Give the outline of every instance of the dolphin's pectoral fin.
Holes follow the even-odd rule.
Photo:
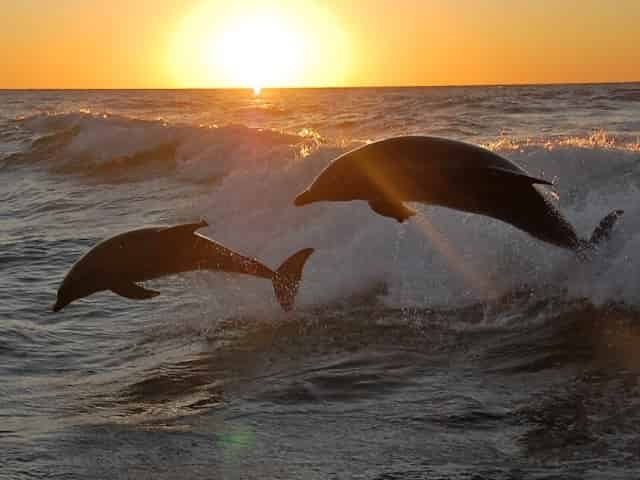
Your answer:
[[[394,218],[399,222],[403,222],[417,213],[417,212],[405,206],[400,202],[395,203],[384,200],[375,200],[368,202],[372,210],[383,216]]]
[[[143,288],[143,287],[132,282],[123,282],[118,284],[111,288],[112,291],[117,294],[126,298],[139,300],[148,299],[158,296],[160,292]]]

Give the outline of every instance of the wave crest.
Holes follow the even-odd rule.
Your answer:
[[[78,173],[100,177],[127,176],[132,173],[134,178],[158,175],[173,174],[183,179],[198,182],[205,182],[219,178],[238,168],[263,168],[272,166],[283,160],[306,156],[319,147],[322,140],[315,132],[308,130],[295,134],[266,129],[252,128],[242,125],[206,125],[194,126],[168,123],[163,120],[152,121],[105,114],[96,115],[89,112],[75,112],[58,114],[41,114],[18,120],[20,126],[30,132],[32,139],[31,147],[27,152],[14,155],[10,161],[21,163],[44,163],[57,173]]]

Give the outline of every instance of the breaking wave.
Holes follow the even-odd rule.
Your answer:
[[[308,266],[300,302],[316,305],[357,294],[383,282],[387,287],[383,296],[386,306],[440,307],[450,305],[463,306],[500,297],[524,288],[547,296],[549,291],[562,292],[569,298],[586,298],[597,304],[612,302],[640,303],[640,270],[635,266],[640,237],[640,147],[638,143],[601,132],[582,137],[500,138],[485,145],[523,166],[534,175],[552,180],[556,186],[548,193],[582,236],[587,238],[604,215],[616,208],[627,210],[605,252],[588,264],[580,264],[571,253],[543,244],[500,221],[441,208],[417,205],[420,215],[407,225],[397,225],[388,219],[373,214],[363,202],[316,204],[303,208],[294,207],[291,200],[336,156],[360,142],[337,144],[308,129],[294,134],[239,125],[213,126],[191,126],[79,112],[53,115],[41,114],[18,121],[32,135],[29,151],[11,156],[8,162],[45,165],[57,174],[81,174],[104,180],[139,181],[160,175],[211,186],[203,198],[176,211],[176,219],[206,218],[211,225],[207,231],[216,239],[277,264],[298,248],[312,246],[317,249]]]
[[[266,129],[252,128],[242,125],[205,125],[197,126],[170,124],[164,121],[141,120],[112,115],[77,112],[60,114],[40,114],[16,121],[32,135],[27,151],[10,156],[4,163],[34,164],[47,165],[53,172],[65,174],[82,174],[103,178],[130,176],[137,179],[155,175],[171,175],[196,182],[207,182],[221,177],[238,168],[255,168],[275,167],[279,161],[307,155],[320,145],[320,137],[309,129],[293,134]]]

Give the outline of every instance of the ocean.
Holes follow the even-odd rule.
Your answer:
[[[0,478],[157,479],[189,478],[260,479],[566,479],[637,478],[640,473],[640,191],[640,84],[591,85],[264,90],[259,97],[243,90],[125,91],[0,91]],[[541,242],[498,220],[417,203],[418,217],[404,224],[374,214],[364,202],[321,203],[295,208],[293,200],[335,156],[367,142],[408,133],[441,136],[486,146],[555,184],[545,192],[585,238],[613,208],[626,210],[610,240],[589,263],[581,263],[572,253]],[[149,301],[132,301],[106,291],[78,301],[56,314],[50,311],[60,282],[73,263],[98,241],[140,226],[200,221],[210,224],[200,232],[273,268],[300,248],[316,248],[306,267],[294,312],[281,312],[268,281],[225,273],[193,272],[147,283],[163,294]]]

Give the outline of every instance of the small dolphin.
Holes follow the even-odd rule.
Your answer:
[[[209,225],[204,221],[196,223],[164,227],[142,228],[117,235],[98,244],[75,263],[64,279],[57,293],[57,300],[52,309],[57,312],[73,301],[107,289],[129,299],[148,299],[157,296],[160,292],[147,289],[136,283],[168,275],[197,270],[207,270],[246,274],[272,280],[275,294],[284,311],[292,310],[305,262],[314,251],[310,248],[299,251],[284,262],[275,272],[255,259],[243,256],[194,231]]]
[[[344,154],[332,161],[319,175],[307,189],[296,197],[294,204],[298,206],[320,201],[339,201],[366,200],[375,212],[402,222],[416,214],[402,202],[420,202],[488,216],[505,222],[541,240],[566,249],[582,252],[593,248],[610,235],[611,229],[623,211],[615,210],[604,218],[589,240],[580,239],[571,225],[554,206],[535,188],[534,184],[551,185],[548,181],[532,176],[516,164],[484,148],[453,140],[426,136],[407,136],[388,139],[369,144]]]

